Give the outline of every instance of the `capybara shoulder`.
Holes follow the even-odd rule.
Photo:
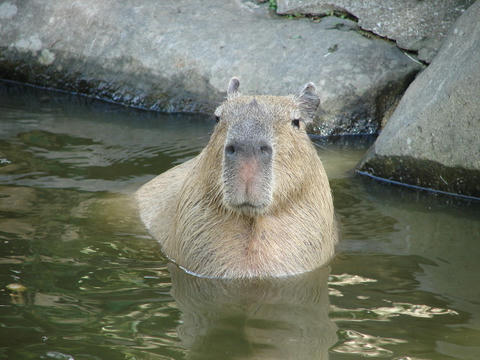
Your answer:
[[[233,78],[229,83],[226,100],[215,111],[217,124],[207,145],[197,157],[158,176],[140,188],[136,195],[142,221],[153,236],[159,241],[166,256],[187,270],[202,276],[230,278],[280,276],[290,275],[312,270],[327,263],[333,255],[337,236],[331,192],[327,177],[319,157],[306,132],[306,124],[310,123],[320,102],[314,85],[308,82],[297,96],[247,96],[239,93],[239,79]]]

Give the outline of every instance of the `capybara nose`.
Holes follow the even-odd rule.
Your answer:
[[[239,157],[256,157],[261,159],[265,161],[271,160],[273,151],[272,146],[265,141],[245,142],[230,141],[225,147],[225,154],[226,158],[232,161]]]

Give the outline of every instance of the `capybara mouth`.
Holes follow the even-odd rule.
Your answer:
[[[264,213],[267,207],[267,205],[263,204],[253,204],[248,202],[244,202],[240,204],[231,205],[232,208],[241,213],[245,215],[254,216],[260,215]]]
[[[232,184],[231,182],[225,184],[223,197],[224,203],[226,206],[235,212],[245,215],[254,216],[261,215],[265,213],[271,202],[271,191],[267,185],[259,183],[255,184]]]
[[[270,181],[270,175],[268,169],[263,169],[251,175],[246,179],[237,171],[228,171],[224,178],[223,200],[225,205],[233,211],[246,215],[254,216],[263,214],[271,203],[272,197],[272,191]]]

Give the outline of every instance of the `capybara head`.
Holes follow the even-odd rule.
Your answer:
[[[318,156],[306,133],[306,124],[310,122],[320,102],[313,83],[306,84],[297,96],[246,96],[239,93],[239,79],[232,78],[228,86],[226,101],[215,110],[217,124],[207,147],[208,156],[216,161],[209,170],[218,175],[216,180],[221,194],[221,202],[225,208],[235,213],[248,216],[262,215],[274,212],[276,208],[285,206],[288,201],[295,201],[295,196],[308,181],[309,169],[315,162],[308,159]]]

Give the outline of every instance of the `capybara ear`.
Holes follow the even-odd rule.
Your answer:
[[[229,82],[229,83],[227,91],[227,97],[230,98],[237,95],[240,83],[239,79],[236,77],[232,77]]]
[[[296,98],[297,103],[304,118],[304,122],[310,122],[314,120],[315,114],[320,103],[320,99],[316,91],[316,87],[313,82],[308,82],[302,89],[300,93]]]

